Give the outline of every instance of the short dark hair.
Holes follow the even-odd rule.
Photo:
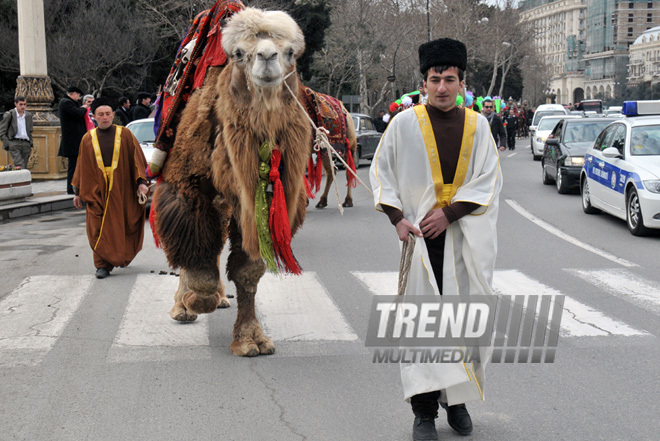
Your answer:
[[[17,95],[14,99],[14,102],[15,104],[19,102],[25,102],[26,100],[25,96],[21,95]]]
[[[84,92],[79,88],[75,86],[72,86],[67,89],[67,93],[77,93],[81,95],[81,96],[84,95]]]
[[[119,106],[123,106],[128,100],[129,104],[130,102],[129,98],[125,96],[121,96],[119,99]]]
[[[428,77],[428,72],[430,69],[434,69],[437,73],[442,73],[452,67],[456,68],[458,72],[459,81],[463,81],[464,77],[464,71],[460,68],[456,66],[453,66],[444,65],[440,66],[433,66],[427,70],[423,73],[424,81],[426,81]]]

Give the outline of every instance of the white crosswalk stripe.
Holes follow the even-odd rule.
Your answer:
[[[35,365],[40,363],[54,345],[89,291],[94,279],[90,276],[33,276],[25,279],[20,286],[0,302],[0,367],[9,367],[23,365]]]
[[[638,276],[634,276],[624,270],[617,269],[599,270],[589,270],[567,269],[568,272],[574,274],[588,282],[599,287],[612,294],[620,296],[634,304],[641,307],[655,312],[660,314],[660,288],[657,286],[653,286],[651,282],[643,279]]]
[[[633,328],[567,296],[565,296],[564,311],[561,323],[562,335],[569,337],[602,336],[620,335],[624,336],[647,335],[646,332]],[[539,282],[515,270],[499,270],[494,272],[494,290],[502,295],[561,295],[562,293]],[[384,295],[396,295],[398,280],[398,274],[394,272],[373,273],[363,272],[353,272],[353,274],[367,286],[372,293]]]

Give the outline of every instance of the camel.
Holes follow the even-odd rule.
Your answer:
[[[334,148],[343,154],[344,159],[353,168],[354,173],[359,165],[358,149],[355,126],[351,117],[342,102],[333,97],[317,92],[303,86],[300,101],[304,103],[308,114],[317,127],[324,127],[329,133],[329,140]],[[326,183],[322,194],[316,206],[319,209],[327,207],[327,198],[333,182],[333,174],[334,163],[329,152],[325,151],[317,152],[317,165],[321,165],[326,174]],[[347,185],[347,193],[342,207],[353,207],[352,189],[355,185],[355,179],[347,167],[346,171]],[[318,190],[320,186],[321,176],[320,169],[314,170],[310,156],[310,165],[308,169],[308,173],[310,184]],[[348,161],[347,151],[350,149],[352,161]],[[311,153],[314,153],[313,146]]]
[[[275,353],[275,346],[262,330],[255,313],[255,297],[258,283],[269,263],[269,269],[300,273],[290,248],[290,239],[301,226],[305,217],[307,195],[303,179],[308,157],[311,128],[303,110],[285,86],[285,82],[295,95],[299,93],[299,81],[295,73],[297,59],[304,51],[304,36],[295,21],[284,12],[246,8],[232,16],[222,30],[222,46],[229,59],[225,67],[209,67],[203,86],[194,92],[181,115],[173,148],[162,170],[162,181],[154,192],[153,204],[157,211],[155,230],[170,265],[181,270],[180,283],[170,315],[175,320],[185,322],[195,320],[198,314],[214,312],[218,306],[229,306],[219,274],[219,256],[227,237],[230,243],[226,276],[235,283],[238,311],[230,347],[233,354],[248,357]],[[265,189],[269,184],[273,187],[272,203]]]

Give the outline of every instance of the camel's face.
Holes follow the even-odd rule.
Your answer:
[[[247,8],[233,16],[223,33],[222,45],[225,50],[238,68],[242,69],[249,84],[258,88],[272,88],[280,85],[286,75],[295,68],[295,61],[304,49],[304,38],[300,29],[292,18],[283,12],[275,11],[263,11],[251,8]]]

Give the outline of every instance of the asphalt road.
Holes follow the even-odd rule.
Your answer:
[[[359,186],[354,193],[355,206],[341,216],[332,196],[328,208],[319,211],[310,204],[305,225],[294,239],[293,250],[307,273],[303,278],[278,280],[270,276],[261,282],[258,293],[260,318],[277,346],[276,354],[249,359],[232,356],[229,347],[237,307],[217,311],[189,325],[178,324],[167,316],[177,282],[161,251],[154,248],[147,225],[144,249],[127,269],[116,269],[108,279],[96,281],[81,211],[68,210],[0,224],[0,440],[161,440],[165,439],[222,440],[411,440],[412,412],[403,399],[397,364],[375,364],[364,342],[373,291],[395,289],[391,281],[398,267],[399,251],[393,229],[383,214],[374,211],[369,193]],[[641,239],[630,235],[624,222],[606,215],[589,216],[582,212],[579,195],[561,195],[541,182],[540,163],[532,160],[527,138],[513,151],[500,152],[505,182],[500,201],[499,250],[494,288],[503,294],[559,293],[568,296],[556,358],[553,364],[494,364],[487,367],[486,401],[468,404],[475,426],[471,439],[507,440],[550,439],[567,440],[658,439],[660,364],[660,296],[658,266],[659,234]],[[441,416],[437,423],[441,439],[458,439]],[[358,174],[368,183],[368,160],[363,162]]]

